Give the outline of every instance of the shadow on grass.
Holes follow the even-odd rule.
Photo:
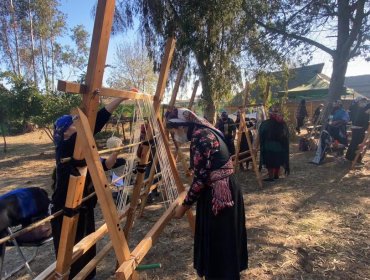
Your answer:
[[[368,269],[370,264],[369,251],[369,245],[370,235],[367,230],[369,226],[369,208],[368,198],[370,194],[370,178],[360,173],[351,173],[349,168],[350,164],[341,162],[329,157],[325,164],[318,166],[309,163],[314,153],[295,153],[291,155],[291,175],[271,183],[265,183],[262,189],[258,187],[253,171],[236,174],[245,194],[245,198],[249,246],[250,268],[246,274],[246,279],[364,279],[370,275]]]

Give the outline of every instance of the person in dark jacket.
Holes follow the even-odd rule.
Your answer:
[[[256,151],[259,144],[260,148],[260,170],[264,165],[268,171],[268,177],[263,180],[266,181],[272,181],[279,179],[280,167],[284,167],[286,175],[289,175],[290,171],[289,160],[289,130],[277,106],[271,106],[269,113],[269,119],[262,122],[259,128],[259,132],[254,145]]]
[[[352,127],[352,137],[346,155],[346,159],[352,161],[355,159],[357,148],[358,150],[358,145],[362,143],[369,125],[370,107],[366,98],[361,98],[356,104],[357,106],[352,107],[351,113]],[[359,158],[359,162],[361,162],[362,158]]]
[[[297,123],[296,130],[299,135],[301,133],[300,129],[303,125],[304,123],[304,119],[309,116],[308,115],[306,107],[306,102],[303,98],[298,106],[296,114],[296,119]]]
[[[229,118],[227,113],[228,112],[224,111],[221,113],[221,117],[218,122],[217,122],[215,127],[223,133],[226,143],[227,146],[231,155],[235,155],[235,146],[234,142],[236,134],[236,126],[234,122],[231,118]]]
[[[85,161],[78,161],[73,159],[73,154],[75,146],[77,134],[77,130],[73,123],[73,116],[69,115],[65,115],[57,119],[54,126],[54,141],[56,148],[56,173],[55,190],[52,196],[52,201],[51,212],[54,213],[64,208],[67,194],[70,175],[79,176],[79,172],[77,167],[86,165]],[[95,197],[82,204],[79,210],[79,216],[76,234],[75,245],[86,236],[95,231],[94,207],[97,201]],[[98,111],[95,125],[94,134],[99,133],[109,119],[112,113],[125,98],[116,98],[110,103]],[[96,248],[94,244],[82,257],[72,264],[69,276],[70,280],[79,273],[81,270],[96,254]],[[52,220],[52,229],[55,251],[57,256],[58,252],[63,220],[63,215]],[[125,159],[117,159],[118,152],[114,152],[106,159],[101,159],[103,167],[106,170],[117,167],[125,163]],[[89,172],[86,177],[84,192],[84,197],[94,192],[94,190]],[[85,279],[93,279],[96,273],[95,268]],[[66,158],[72,158],[70,161],[64,163],[60,160]]]
[[[312,122],[314,125],[318,125],[322,123],[319,123],[319,118],[322,111],[324,107],[324,104],[320,104],[315,110],[313,115],[312,118]]]

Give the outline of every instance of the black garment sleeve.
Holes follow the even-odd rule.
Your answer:
[[[117,158],[116,162],[111,169],[114,169],[119,167],[125,164],[126,162],[127,161],[123,158]],[[104,170],[105,171],[109,170],[106,165],[106,159],[101,159],[103,168]]]
[[[111,115],[105,108],[103,108],[99,110],[97,114],[96,122],[94,131],[94,135],[101,131],[101,130],[109,120]]]

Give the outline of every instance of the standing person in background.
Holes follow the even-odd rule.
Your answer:
[[[313,115],[312,117],[312,121],[313,125],[317,125],[322,124],[317,121],[319,121],[319,117],[324,107],[324,104],[320,104],[315,110]]]
[[[85,160],[77,160],[73,159],[73,155],[77,136],[77,130],[73,123],[73,117],[70,115],[65,115],[57,119],[54,125],[54,141],[56,148],[56,176],[54,192],[52,196],[51,211],[52,214],[64,208],[67,194],[70,175],[76,176],[80,175],[77,167],[86,166]],[[76,234],[75,245],[86,236],[95,231],[94,208],[97,201],[96,196],[82,204],[79,210],[79,216]],[[125,99],[121,98],[117,98],[98,111],[95,125],[94,134],[99,133],[109,119],[112,113],[119,105]],[[72,264],[69,276],[69,280],[76,276],[89,261],[93,259],[96,254],[95,244],[75,262]],[[63,215],[52,220],[52,230],[55,252],[57,257],[58,252],[63,220]],[[106,170],[117,167],[125,163],[125,159],[117,159],[118,151],[111,154],[108,159],[101,159],[103,167]],[[94,190],[89,173],[87,173],[84,190],[84,197],[92,193]],[[85,279],[93,279],[96,273],[95,268]],[[72,158],[67,162],[60,162],[64,158]]]
[[[196,220],[194,240],[194,266],[199,276],[209,280],[213,279],[234,280],[240,279],[240,271],[246,269],[248,260],[247,245],[247,237],[245,223],[245,216],[243,196],[233,174],[234,170],[230,155],[221,133],[205,120],[200,118],[191,111],[184,108],[178,108],[166,114],[167,128],[171,129],[177,142],[184,143],[191,141],[190,148],[190,155],[191,165],[194,169],[194,178],[186,197],[182,205],[178,205],[175,211],[175,218],[181,218],[196,201]]]
[[[309,116],[308,115],[306,107],[306,102],[303,98],[298,106],[296,113],[296,120],[297,124],[296,129],[297,133],[300,134],[300,129],[303,125],[304,123],[304,119]]]
[[[221,117],[217,122],[215,127],[223,133],[227,147],[228,147],[230,155],[234,155],[235,153],[235,146],[234,142],[236,134],[236,126],[234,122],[230,117],[229,119],[227,112],[223,111],[221,115]]]
[[[352,107],[351,113],[352,127],[352,136],[351,141],[346,154],[346,159],[352,161],[355,159],[357,148],[358,150],[358,145],[362,143],[369,125],[370,108],[368,102],[366,98],[361,98],[363,99],[358,100],[355,107]],[[359,162],[361,162],[362,158],[359,158]]]
[[[259,144],[260,147],[260,170],[264,165],[268,171],[268,178],[264,179],[264,181],[273,181],[279,178],[280,167],[283,166],[285,170],[285,174],[289,175],[290,171],[289,160],[289,130],[281,115],[278,107],[274,105],[270,108],[269,115],[269,119],[262,122],[260,126],[257,138],[254,145],[254,150],[256,151]]]

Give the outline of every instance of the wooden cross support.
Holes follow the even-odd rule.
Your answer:
[[[241,110],[240,115],[240,119],[239,128],[237,134],[237,143],[235,157],[234,167],[235,171],[237,170],[240,162],[239,159],[240,153],[240,146],[242,134],[245,133],[247,140],[248,146],[250,151],[252,151],[252,141],[249,134],[249,130],[246,124],[245,119],[245,109],[243,109],[247,106],[248,102],[249,92],[249,82],[248,84],[247,82],[245,92],[246,90],[245,97],[244,108]],[[253,168],[256,175],[257,181],[260,187],[262,187],[262,180],[257,164],[256,155],[252,152],[250,152],[250,157],[252,160]]]
[[[115,0],[98,0],[96,15],[85,84],[80,84],[63,81],[58,81],[58,90],[83,94],[82,111],[78,109],[74,112],[79,116],[76,122],[78,133],[73,158],[78,159],[85,158],[91,175],[106,224],[74,246],[78,219],[78,215],[71,217],[64,217],[57,259],[54,272],[54,264],[41,274],[46,277],[41,279],[68,279],[70,266],[78,257],[90,248],[108,231],[112,245],[108,244],[77,276],[77,279],[83,279],[95,267],[98,262],[109,250],[113,245],[119,265],[123,265],[132,259],[135,251],[131,254],[128,247],[126,239],[120,224],[120,218],[117,214],[110,189],[99,159],[98,152],[92,134],[94,129],[99,101],[99,96],[120,97],[130,99],[141,99],[148,98],[147,96],[136,92],[112,89],[102,87],[102,82],[113,18],[115,5]],[[171,38],[167,41],[165,53],[162,63],[156,94],[153,99],[153,106],[158,118],[162,135],[166,144],[166,151],[170,161],[170,167],[174,175],[177,188],[180,194],[185,191],[177,172],[176,165],[168,146],[168,142],[164,134],[163,125],[159,117],[159,109],[164,92],[175,45],[175,40]],[[80,176],[70,176],[65,207],[77,209],[81,204],[87,171],[87,167],[78,168]],[[185,194],[178,199],[165,214],[157,223],[154,229],[149,232],[144,242],[147,253],[151,246],[146,240],[155,241],[163,228],[172,216],[173,210]],[[131,210],[127,212],[126,234],[129,234],[138,201],[134,201]],[[125,268],[126,274],[117,273],[117,278],[122,279],[129,273],[131,278],[137,278],[136,271]],[[192,212],[188,211],[188,218],[193,232],[195,222]],[[140,179],[135,183],[134,193],[140,193],[141,185]],[[143,153],[142,162],[146,162],[148,151]]]
[[[352,162],[351,169],[354,169],[356,165],[356,164],[360,158],[360,155],[363,159],[364,155],[365,157],[366,151],[370,146],[370,123],[369,121],[369,126],[365,135],[364,139],[361,144],[358,145],[358,150],[356,151],[356,155],[353,161]]]
[[[99,99],[95,92],[96,89],[101,88],[110,35],[113,19],[115,4],[115,0],[99,0],[97,6],[96,15],[89,59],[86,77],[86,84],[82,107],[87,117],[92,131],[94,130]],[[64,216],[57,258],[55,279],[68,279],[69,270],[72,260],[72,255],[75,239],[78,219],[78,215],[71,217]],[[65,206],[72,209],[78,208],[81,204],[87,171],[87,167],[82,167],[78,169],[81,176],[70,176]],[[73,156],[76,159],[82,159],[82,148],[84,144],[81,137],[77,136],[75,148]]]

